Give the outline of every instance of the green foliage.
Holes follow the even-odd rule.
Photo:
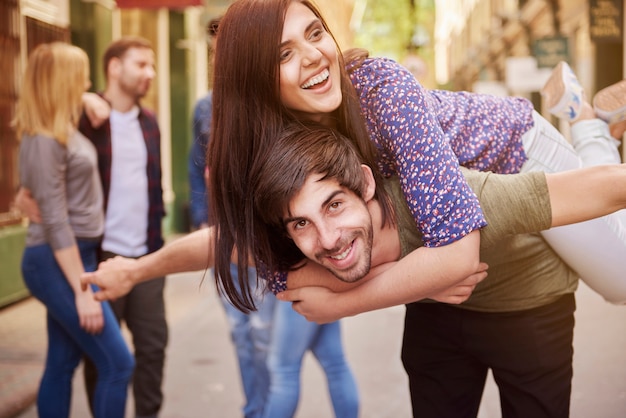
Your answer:
[[[421,26],[422,32],[425,31],[432,38],[435,17],[434,0],[414,0],[415,7],[411,7],[410,0],[367,0],[367,6],[360,26],[355,34],[355,46],[365,48],[374,56],[384,56],[400,61],[406,54],[416,27]]]

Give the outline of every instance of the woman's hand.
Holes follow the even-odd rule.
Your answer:
[[[90,288],[85,291],[79,291],[75,296],[75,301],[81,328],[90,334],[99,334],[102,330],[104,326],[104,318],[101,303],[95,300]]]
[[[287,290],[276,295],[279,300],[292,302],[292,308],[307,319],[308,321],[315,322],[320,324],[333,322],[347,316],[341,310],[341,305],[339,301],[340,293],[335,292],[325,287],[315,286],[308,286],[292,290]]]
[[[478,271],[471,275],[461,282],[436,294],[433,295],[429,298],[440,302],[450,304],[460,304],[468,300],[478,283],[479,283],[487,277],[487,264],[481,262]]]

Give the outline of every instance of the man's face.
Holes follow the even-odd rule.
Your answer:
[[[303,187],[290,202],[288,211],[283,219],[288,234],[307,258],[318,263],[326,268],[341,280],[347,282],[355,282],[364,277],[370,270],[373,238],[372,218],[365,201],[354,193],[343,187],[334,179],[321,180],[322,175],[316,174],[309,176]]]
[[[148,48],[130,48],[120,60],[120,68],[118,80],[119,88],[128,95],[138,100],[146,95],[155,76],[155,63],[154,52]]]

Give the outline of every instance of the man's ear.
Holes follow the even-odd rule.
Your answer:
[[[112,58],[111,58],[108,64],[107,72],[106,76],[108,81],[108,76],[113,75],[115,75],[115,77],[118,77],[122,63],[121,64],[121,59],[118,57],[114,57]]]
[[[361,168],[363,174],[364,182],[363,198],[367,203],[374,197],[376,189],[376,183],[374,178],[373,173],[370,167],[362,163]]]

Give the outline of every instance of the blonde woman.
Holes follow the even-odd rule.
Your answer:
[[[77,131],[83,93],[90,86],[88,57],[81,49],[65,43],[57,42],[38,46],[31,54],[22,82],[15,120],[17,135],[21,138],[19,166],[21,184],[29,189],[40,209],[41,222],[29,224],[21,271],[30,293],[47,307],[48,350],[45,369],[40,385],[37,401],[39,417],[68,417],[70,410],[73,374],[84,354],[97,365],[98,378],[93,411],[95,417],[124,417],[127,389],[134,366],[134,360],[124,340],[109,304],[94,300],[92,288],[81,289],[79,276],[86,271],[93,271],[97,264],[97,250],[103,231],[103,196],[97,169],[96,150],[90,142]]]

